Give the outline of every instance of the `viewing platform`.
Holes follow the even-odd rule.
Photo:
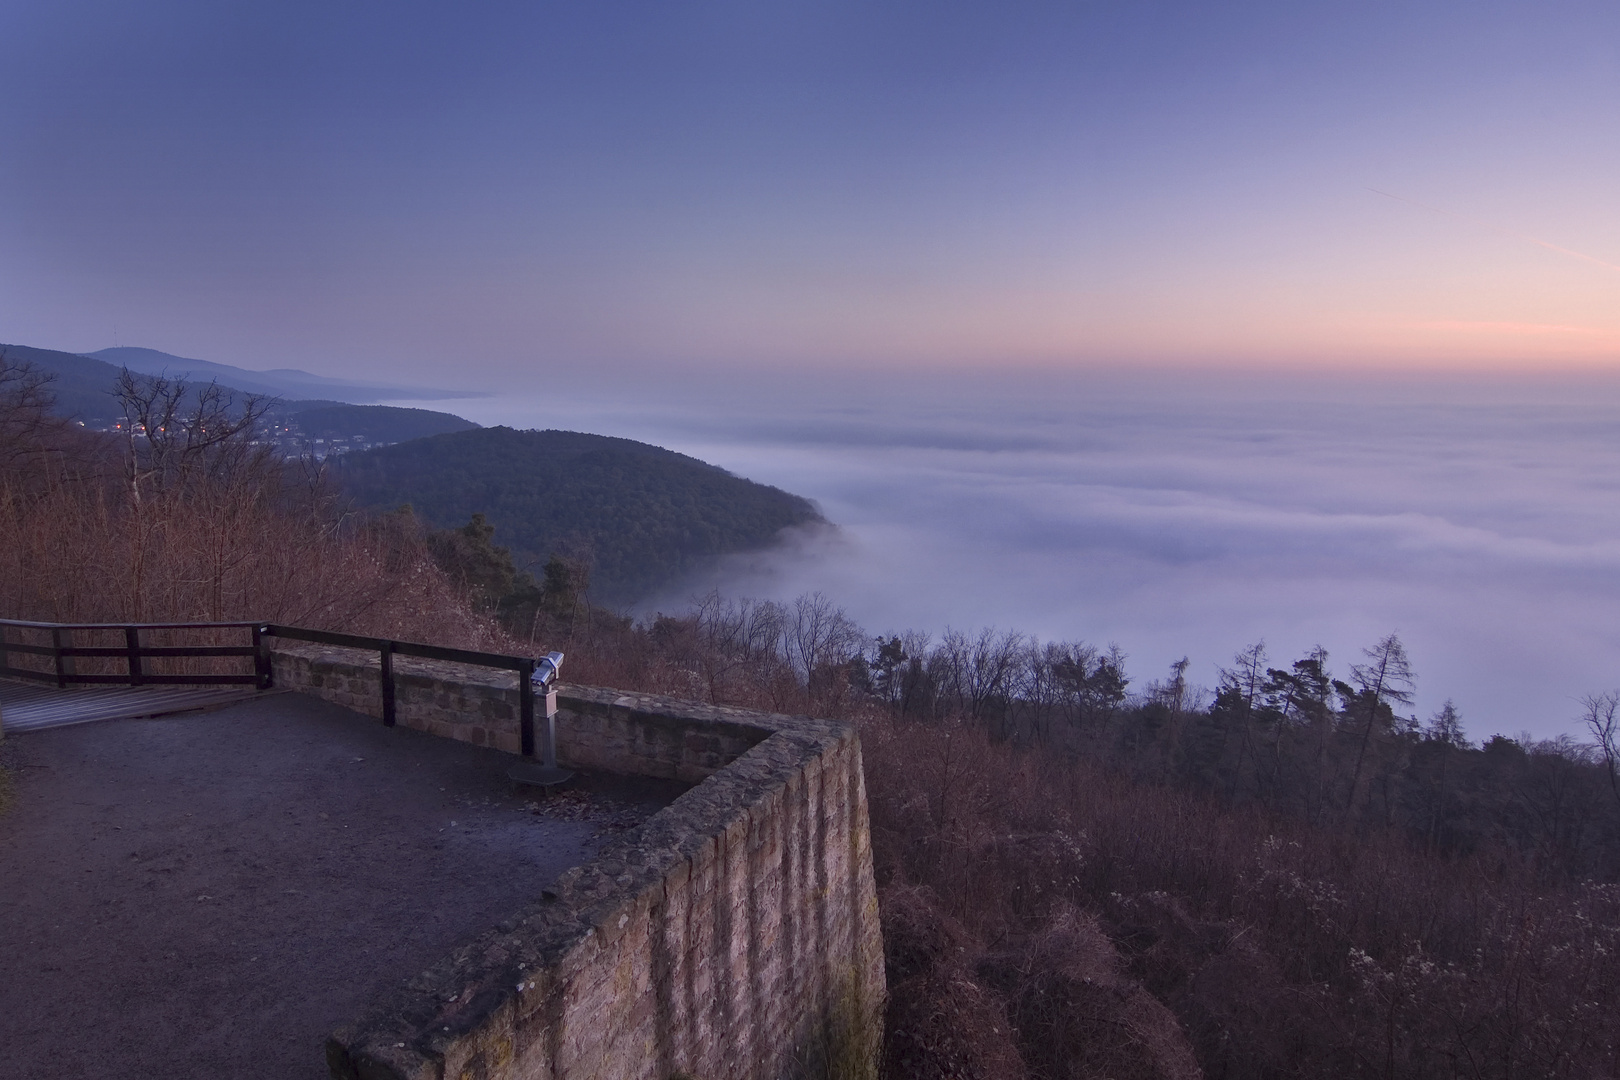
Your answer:
[[[15,733],[103,720],[154,717],[220,707],[253,698],[254,691],[233,687],[166,686],[106,687],[62,689],[0,678],[0,732]]]
[[[262,623],[59,624],[0,621],[0,672],[33,684],[6,690],[22,723],[0,742],[0,972],[0,1042],[10,1073],[38,1080],[139,1077],[385,1080],[663,1080],[682,1072],[718,1080],[874,1075],[886,992],[858,733],[853,725],[554,682],[560,655],[540,660]]]
[[[506,776],[512,755],[395,727],[311,697],[273,692],[220,709],[154,719],[125,719],[9,734],[0,756],[14,778],[10,809],[0,821],[0,1037],[9,1074],[34,1080],[114,1078],[326,1078],[325,1040],[383,990],[417,975],[466,938],[507,918],[617,834],[649,817],[688,787],[672,781],[581,776],[565,791],[526,797]],[[105,690],[39,691],[23,691],[93,699]]]

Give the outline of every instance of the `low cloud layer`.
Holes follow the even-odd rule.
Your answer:
[[[1187,654],[1195,677],[1208,684],[1238,648],[1263,639],[1279,667],[1321,643],[1342,676],[1364,646],[1393,630],[1403,636],[1419,676],[1418,711],[1425,716],[1453,697],[1473,734],[1568,731],[1583,693],[1620,684],[1620,617],[1620,438],[1612,402],[1577,398],[1528,402],[1518,390],[1475,395],[1468,404],[1421,404],[1404,392],[1352,395],[1317,383],[1269,389],[1264,398],[1189,385],[999,386],[935,380],[926,387],[864,387],[855,392],[717,388],[677,395],[578,394],[566,409],[524,420],[522,403],[503,402],[486,418],[535,426],[576,426],[655,441],[816,499],[838,530],[795,535],[775,552],[731,559],[714,575],[657,601],[667,609],[713,585],[739,595],[782,597],[819,588],[873,632],[988,625],[1124,647],[1138,684]]]

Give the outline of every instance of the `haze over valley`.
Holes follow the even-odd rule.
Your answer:
[[[1292,658],[1319,644],[1346,665],[1371,641],[1398,630],[1419,671],[1417,712],[1425,717],[1453,698],[1474,738],[1528,731],[1545,738],[1574,728],[1579,696],[1615,682],[1620,636],[1610,606],[1619,573],[1620,384],[1592,378],[1536,387],[1512,379],[1480,380],[1459,394],[1456,379],[1142,375],[876,377],[859,381],[670,379],[600,385],[576,371],[548,396],[498,395],[456,403],[464,416],[514,426],[576,426],[669,447],[815,500],[836,529],[798,533],[773,553],[731,558],[722,570],[640,603],[639,610],[675,610],[706,589],[781,599],[820,589],[874,633],[993,626],[1123,647],[1139,679],[1157,678],[1183,654],[1194,661],[1188,677],[1209,687],[1237,649],[1264,639],[1275,659]]]

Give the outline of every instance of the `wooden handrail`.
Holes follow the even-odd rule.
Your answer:
[[[394,656],[407,656],[518,672],[518,715],[525,759],[535,755],[535,659],[403,641],[263,622],[87,622],[69,623],[0,618],[0,675],[54,682],[63,689],[72,685],[129,685],[248,685],[268,691],[274,681],[268,638],[283,638],[375,652],[381,666],[382,722],[394,728],[395,710]],[[161,675],[147,670],[146,660],[164,657],[253,656],[253,675]],[[209,644],[151,646],[140,642],[147,630],[253,630],[253,645]],[[74,661],[80,657],[123,657],[126,669],[123,675],[80,675]],[[88,646],[73,643],[73,632],[82,630],[123,632],[123,646]],[[48,672],[10,666],[10,653],[51,657],[53,669]],[[5,629],[50,631],[50,645],[6,641]]]
[[[260,632],[261,622],[116,623],[53,623],[28,620],[0,619],[0,675],[56,683],[59,688],[82,684],[167,685],[240,684],[265,689],[271,685],[269,657]],[[252,644],[241,646],[199,645],[191,646],[154,646],[142,644],[142,634],[154,630],[193,630],[197,629],[234,629],[251,631]],[[168,658],[216,658],[243,657],[254,659],[253,674],[166,674],[149,672],[146,660]],[[77,658],[123,658],[125,674],[82,673],[77,670]],[[124,642],[117,646],[74,645],[75,632],[121,633]],[[49,646],[7,640],[6,631],[11,628],[49,632]],[[50,657],[51,670],[43,671],[11,665],[11,654]]]
[[[261,621],[239,621],[211,622],[206,621],[190,622],[124,623],[62,623],[24,620],[0,619],[0,627],[13,627],[39,629],[90,630],[124,630],[133,627],[140,630],[157,629],[247,628],[264,625]]]
[[[266,623],[256,627],[256,637],[270,636],[377,652],[379,656],[381,700],[384,725],[394,726],[396,719],[394,655],[403,655],[514,671],[518,673],[522,752],[525,757],[533,757],[535,747],[534,723],[535,697],[532,682],[536,661],[531,658],[458,649]]]
[[[535,750],[535,695],[532,681],[536,664],[534,659],[261,622],[67,623],[0,619],[0,675],[55,682],[62,688],[77,684],[171,685],[250,684],[261,690],[272,687],[273,675],[267,638],[274,637],[378,652],[379,656],[383,723],[392,727],[396,721],[394,656],[399,655],[513,671],[518,674],[522,753],[531,758]],[[253,657],[255,670],[252,675],[164,675],[147,670],[146,659],[187,657],[212,658]],[[187,629],[250,629],[252,642],[246,646],[151,646],[141,643],[146,631]],[[78,658],[124,658],[125,674],[79,674],[74,661]],[[74,632],[122,632],[125,642],[119,646],[85,646],[72,644]],[[49,646],[7,641],[6,628],[48,631],[52,640]],[[51,658],[53,671],[14,668],[9,661],[11,652]]]

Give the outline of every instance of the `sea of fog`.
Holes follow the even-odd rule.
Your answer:
[[[737,596],[784,598],[819,589],[873,633],[988,626],[1124,648],[1137,687],[1187,655],[1193,680],[1210,687],[1238,649],[1262,640],[1277,667],[1321,644],[1340,677],[1377,638],[1398,632],[1418,673],[1416,712],[1425,719],[1450,697],[1476,739],[1497,732],[1546,736],[1576,728],[1580,695],[1620,684],[1620,393],[1608,385],[1452,384],[1395,379],[1293,380],[1180,376],[830,378],[783,383],[716,376],[671,380],[625,374],[555,388],[437,404],[484,424],[564,428],[630,437],[666,446],[813,499],[837,529],[793,536],[777,551],[738,557],[646,605],[668,611],[713,586]]]

